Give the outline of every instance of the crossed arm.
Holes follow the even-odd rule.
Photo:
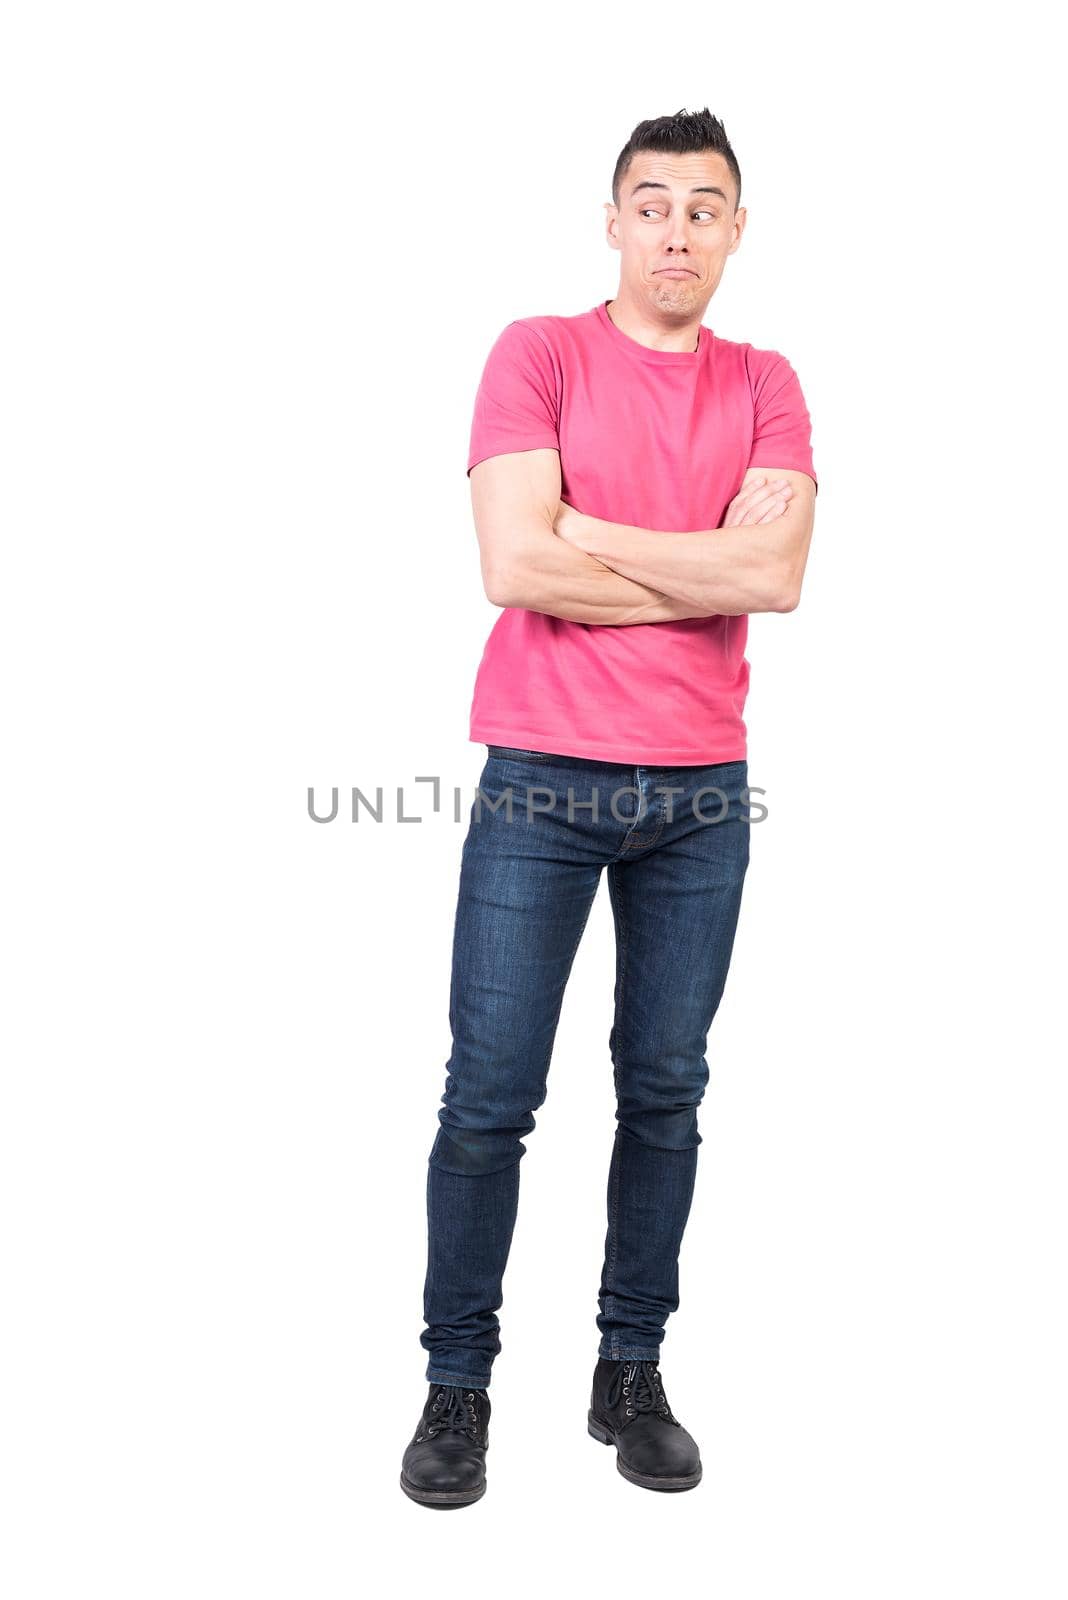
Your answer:
[[[539,449],[488,458],[471,469],[470,480],[486,595],[497,605],[521,607],[581,622],[619,625],[709,616],[792,610],[797,606],[812,530],[816,486],[807,474],[791,469],[751,468],[718,529],[678,532],[646,529],[587,516],[561,500],[558,451]]]

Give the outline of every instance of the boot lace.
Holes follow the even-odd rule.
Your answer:
[[[625,1401],[626,1416],[629,1422],[642,1413],[654,1413],[676,1426],[681,1426],[670,1410],[656,1361],[641,1360],[621,1363],[609,1386],[605,1402],[609,1409],[616,1408],[621,1398]]]
[[[477,1442],[478,1436],[478,1415],[476,1409],[476,1393],[457,1385],[446,1385],[439,1388],[431,1407],[431,1414],[426,1426],[417,1436],[418,1441],[434,1437],[442,1431],[453,1433],[465,1433]]]

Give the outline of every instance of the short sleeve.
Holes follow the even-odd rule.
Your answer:
[[[557,365],[549,345],[529,323],[515,320],[504,328],[489,352],[475,399],[467,466],[468,474],[474,465],[490,456],[545,447],[559,449],[559,398],[560,388]]]
[[[817,482],[811,447],[811,421],[797,375],[788,360],[777,351],[758,351],[750,347],[747,357],[754,402],[754,437],[748,465],[800,470]]]

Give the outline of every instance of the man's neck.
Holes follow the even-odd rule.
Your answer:
[[[667,352],[696,352],[700,344],[700,321],[671,325],[650,320],[641,312],[618,297],[606,303],[606,314],[616,327],[627,336],[650,349]]]

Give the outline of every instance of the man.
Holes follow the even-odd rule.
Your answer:
[[[607,867],[617,946],[614,1025],[609,1040],[617,1102],[588,1432],[616,1449],[617,1468],[633,1484],[662,1491],[692,1488],[702,1476],[698,1446],[670,1409],[658,1361],[666,1318],[678,1305],[678,1255],[691,1204],[699,1143],[696,1109],[707,1085],[706,1037],[725,985],[749,854],[745,706],[749,669],[744,653],[748,614],[796,608],[810,541],[816,488],[807,409],[794,370],[780,353],[718,338],[701,319],[745,228],[738,164],[721,123],[706,110],[640,123],[618,158],[607,215],[607,242],[621,254],[618,294],[576,317],[536,316],[509,323],[490,351],[476,400],[468,467],[486,596],[501,608],[477,672],[469,735],[489,750],[463,851],[454,938],[450,1017],[454,1043],[428,1171],[428,1265],[423,1298],[429,1396],[403,1460],[402,1488],[431,1507],[467,1505],[484,1494],[491,1364],[500,1347],[497,1312],[517,1208],[519,1163],[542,1100],[563,993],[603,869]],[[558,1357],[551,1313],[543,1328],[546,1356]]]

